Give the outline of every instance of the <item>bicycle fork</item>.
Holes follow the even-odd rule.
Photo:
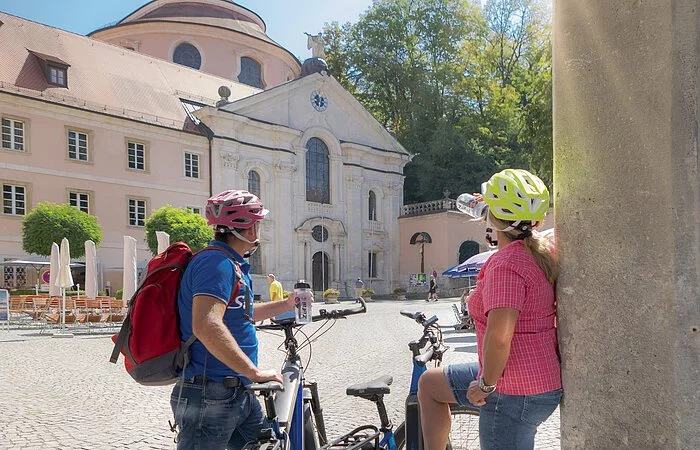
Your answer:
[[[315,382],[308,382],[303,386],[309,389],[311,396],[310,403],[315,422],[320,443],[322,446],[328,443],[323,415],[323,410],[320,403],[320,399],[318,391],[318,384]]]

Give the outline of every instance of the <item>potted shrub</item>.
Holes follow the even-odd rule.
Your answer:
[[[406,300],[406,291],[405,289],[401,287],[397,287],[392,291],[392,295],[394,299],[395,300]]]
[[[339,290],[334,288],[328,288],[323,294],[324,299],[325,303],[338,303],[338,298],[340,294]]]
[[[365,301],[371,301],[371,296],[375,294],[375,292],[373,289],[369,288],[364,288],[362,291],[362,296]]]

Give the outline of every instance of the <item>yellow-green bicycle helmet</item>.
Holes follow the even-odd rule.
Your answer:
[[[491,212],[496,218],[507,221],[542,221],[549,207],[550,199],[549,191],[541,179],[525,170],[519,169],[507,169],[493,175],[486,184],[483,197]]]

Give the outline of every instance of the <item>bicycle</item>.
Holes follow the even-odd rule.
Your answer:
[[[393,378],[385,375],[369,382],[352,385],[346,389],[346,394],[371,401],[376,405],[380,421],[379,426],[369,424],[360,426],[333,440],[328,440],[316,383],[304,381],[303,368],[298,352],[299,345],[292,331],[301,325],[295,323],[293,318],[273,321],[273,325],[260,325],[257,329],[268,330],[283,330],[285,334],[284,344],[287,354],[283,367],[283,385],[273,382],[249,385],[248,389],[260,392],[264,399],[266,415],[272,426],[262,431],[258,442],[249,445],[246,449],[254,450],[371,450],[419,450],[423,448],[417,397],[418,378],[427,370],[427,364],[432,362],[438,367],[446,350],[436,315],[428,318],[421,312],[412,313],[401,310],[401,314],[414,320],[424,328],[420,338],[409,343],[413,367],[410,390],[406,400],[405,420],[395,430],[389,418],[383,399],[389,393]],[[456,423],[454,419],[450,442],[471,443],[478,442],[477,420],[469,420]],[[365,303],[362,299],[360,308],[330,311],[322,310],[312,321],[339,319],[354,314],[367,312]],[[464,415],[472,419],[478,415],[478,409],[454,406],[452,410],[453,417]],[[448,444],[447,449],[454,450],[464,447]]]
[[[304,325],[296,323],[293,314],[273,318],[271,325],[257,325],[257,330],[279,330],[284,332],[284,344],[286,355],[282,368],[283,383],[271,382],[247,385],[247,389],[260,394],[263,398],[266,418],[271,427],[260,431],[257,442],[249,443],[244,449],[249,450],[316,450],[327,444],[326,430],[316,382],[306,382],[304,375],[304,369],[299,351],[304,345],[299,345],[293,330]],[[341,319],[351,315],[365,313],[367,308],[364,300],[360,299],[360,306],[352,309],[322,310],[311,318],[313,322]],[[324,332],[322,326],[310,336],[306,336],[308,345],[316,334]]]

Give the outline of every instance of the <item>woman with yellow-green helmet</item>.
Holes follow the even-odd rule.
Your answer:
[[[481,449],[533,449],[537,427],[553,413],[561,399],[561,380],[556,328],[556,303],[554,285],[557,274],[557,266],[552,243],[534,230],[543,220],[550,204],[549,191],[541,179],[525,170],[507,169],[493,175],[484,186],[482,194],[475,195],[477,201],[486,203],[484,216],[489,231],[496,234],[488,237],[500,250],[489,258],[478,275],[476,287],[469,297],[469,312],[476,324],[478,363],[449,365],[430,370],[421,376],[418,393],[425,449],[430,450],[444,449],[448,439],[450,424],[449,404],[480,406],[479,430]]]

